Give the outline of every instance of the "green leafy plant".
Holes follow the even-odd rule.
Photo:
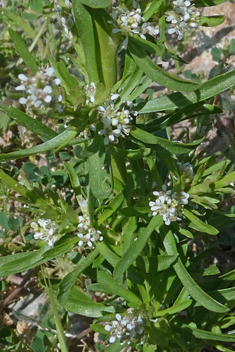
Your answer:
[[[224,106],[217,105],[214,98],[235,84],[235,70],[226,72],[222,63],[219,72],[207,80],[185,73],[185,77],[165,71],[152,57],[165,61],[173,60],[179,65],[186,62],[170,47],[171,38],[181,40],[185,33],[199,26],[214,26],[223,22],[224,16],[201,16],[201,7],[214,6],[225,1],[123,1],[99,0],[47,1],[22,2],[16,10],[12,1],[2,11],[1,20],[4,25],[10,23],[12,27],[4,32],[19,55],[12,60],[11,71],[4,61],[1,72],[10,76],[11,86],[4,85],[4,93],[13,100],[12,107],[1,102],[0,111],[9,118],[4,130],[22,128],[13,150],[2,150],[0,176],[2,192],[0,218],[2,246],[0,264],[0,276],[5,277],[37,268],[37,282],[49,296],[62,351],[68,351],[66,344],[66,323],[59,314],[63,310],[94,319],[90,329],[99,334],[96,350],[119,351],[130,346],[133,350],[166,352],[198,352],[208,344],[220,351],[232,351],[235,341],[234,330],[234,270],[219,268],[213,259],[226,223],[234,224],[233,207],[226,206],[234,197],[235,170],[230,154],[211,156],[201,147],[206,133],[187,134],[183,132],[174,139],[170,138],[169,128],[185,120],[204,121],[222,113]],[[51,334],[41,328],[31,341],[23,343],[25,350],[54,351]],[[155,84],[168,88],[169,93],[152,99],[148,86]],[[9,212],[6,200],[15,198],[19,205],[14,216]],[[5,346],[3,351],[8,351],[9,344],[5,338],[1,341]],[[47,266],[55,269],[48,271],[39,269]],[[218,51],[212,53],[219,60]]]

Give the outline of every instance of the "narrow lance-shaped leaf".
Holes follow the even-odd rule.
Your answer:
[[[138,308],[141,304],[142,303],[140,300],[134,293],[127,289],[123,287],[117,282],[107,273],[101,270],[97,273],[98,284],[93,284],[89,286],[88,287],[89,290],[108,293],[108,294],[117,295],[123,298],[129,302],[130,302],[132,307]]]
[[[135,127],[131,130],[130,134],[135,138],[145,143],[158,145],[172,153],[177,154],[182,154],[187,153],[194,149],[196,145],[200,144],[202,141],[202,139],[189,144],[183,143],[185,144],[176,143],[178,142],[173,142],[163,138],[156,136],[153,135],[136,127]]]
[[[206,233],[211,235],[215,235],[219,233],[219,231],[211,225],[207,224],[201,220],[195,215],[193,213],[186,209],[184,209],[184,214],[192,223],[192,224],[188,226],[198,231]]]
[[[18,27],[19,27],[25,32],[34,40],[37,36],[37,31],[33,29],[33,27],[22,18],[18,13],[14,13],[12,10],[8,10],[7,7],[5,8],[1,8],[1,13],[2,15],[7,17],[10,21],[8,22],[12,22],[11,21]],[[38,47],[41,52],[42,55],[46,54],[45,53],[45,48],[41,39],[39,38],[37,42]]]
[[[201,16],[198,25],[201,26],[211,27],[216,26],[224,22],[225,18],[225,16],[223,15],[220,15],[216,16]]]
[[[90,82],[98,83],[100,80],[99,73],[97,65],[97,41],[95,35],[95,29],[93,19],[90,12],[88,8],[78,1],[74,0],[72,2],[73,8],[73,12],[77,29],[83,46],[85,57],[87,72]]]
[[[91,11],[97,33],[98,39],[96,43],[99,44],[99,51],[97,52],[96,61],[99,60],[98,67],[102,81],[107,88],[112,88],[115,83],[116,83],[117,79],[117,43],[114,41],[117,40],[112,32],[112,26],[108,22],[111,18],[105,10],[100,9],[93,10]]]
[[[98,318],[103,316],[103,311],[106,311],[112,313],[114,312],[114,307],[110,306],[106,306],[102,303],[98,303],[94,302],[91,298],[84,294],[83,292],[76,288],[73,288],[69,296],[69,298],[67,302],[63,306],[67,311],[71,312],[85,316],[91,317]]]
[[[16,32],[10,28],[8,29],[11,37],[18,51],[20,56],[23,60],[27,67],[28,67],[35,75],[38,70],[38,66],[36,60],[33,56],[29,51],[24,41],[20,35]]]
[[[223,3],[227,1],[228,0],[198,0],[195,2],[195,6],[198,7],[206,7],[215,6]]]
[[[61,352],[68,352],[68,348],[66,342],[66,340],[63,327],[61,322],[59,314],[53,292],[50,281],[49,282],[49,287],[47,287],[47,291],[51,305],[51,306],[55,320],[57,333],[60,345]]]
[[[26,255],[21,258],[17,257],[14,261],[14,255],[11,255],[11,261],[4,264],[0,266],[0,275],[3,276],[11,275],[20,272],[25,271],[36,266],[39,261],[43,259],[43,253],[45,253],[48,249],[47,245],[45,246],[40,249],[36,251],[33,251]]]
[[[138,234],[138,238],[137,239],[128,249],[120,260],[117,264],[114,270],[114,278],[116,279],[122,275],[130,266],[133,262],[140,254],[149,238],[156,227],[161,225],[163,221],[161,216],[159,215],[152,217],[152,218],[146,228],[141,228]]]
[[[189,274],[179,257],[177,261],[173,266],[175,270],[178,277],[186,289],[192,297],[204,307],[209,310],[218,313],[225,313],[229,311],[229,309],[214,299],[201,289]],[[178,253],[176,246],[175,240],[171,231],[166,232],[164,228],[164,234],[162,231],[161,234],[166,250],[169,255],[176,254]]]
[[[78,0],[78,2],[79,2],[90,7],[95,8],[106,8],[112,4],[112,0]]]
[[[75,284],[78,277],[87,267],[91,265],[99,253],[97,249],[95,249],[90,253],[89,253],[87,257],[82,257],[80,261],[78,262],[77,267],[63,278],[59,286],[59,290],[58,299],[63,306],[68,299],[70,290]]]
[[[0,104],[0,110],[4,112],[18,123],[25,127],[27,129],[40,136],[49,140],[57,136],[57,133],[39,121],[30,117],[23,112],[11,106],[6,106],[2,104]]]
[[[76,198],[80,206],[81,206],[84,200],[81,193],[81,188],[78,176],[74,168],[71,163],[64,162],[64,165],[69,175],[70,181],[73,189],[75,193]]]
[[[154,317],[158,317],[168,315],[166,314],[172,315],[170,314],[175,314],[186,309],[192,304],[192,300],[188,300],[184,302],[176,305],[176,304],[169,308],[159,311],[154,314]]]
[[[192,103],[196,103],[210,98],[218,94],[231,87],[235,84],[235,70],[231,71],[215,77],[205,82],[201,86],[197,91],[189,93],[179,93],[179,92],[171,94],[170,95],[155,99],[147,103],[138,113],[146,113],[158,111],[163,111],[171,109],[175,109],[180,107],[184,107]]]
[[[0,161],[3,161],[16,159],[23,158],[28,156],[45,152],[61,146],[62,144],[63,146],[64,141],[69,141],[73,139],[76,135],[77,132],[73,131],[70,131],[66,130],[54,138],[48,141],[37,146],[22,150],[5,154],[1,154],[0,157]]]
[[[22,196],[28,199],[32,202],[38,204],[41,209],[44,209],[48,204],[46,200],[42,198],[42,196],[37,193],[38,192],[28,190],[25,186],[22,185],[4,172],[3,170],[0,170],[0,180],[9,188],[14,190]]]
[[[100,225],[114,213],[119,207],[122,203],[124,198],[124,196],[122,192],[120,192],[120,193],[116,195],[108,205],[104,211],[101,215],[98,220],[98,225]]]
[[[94,196],[98,199],[103,200],[101,199],[106,199],[110,194],[112,190],[111,185],[111,179],[109,174],[107,170],[104,166],[105,154],[100,154],[102,153],[98,152],[94,154],[89,158],[89,170],[90,184],[91,190]]]
[[[196,338],[205,340],[211,340],[225,342],[235,342],[235,337],[233,336],[219,333],[215,333],[208,331],[203,330],[195,328],[189,325],[183,325],[182,329],[183,327],[184,334],[193,334]]]
[[[133,38],[129,38],[129,42],[128,47],[130,51],[132,56],[136,63],[146,74],[148,76],[154,81],[162,86],[167,87],[174,90],[186,92],[189,91],[194,91],[199,88],[200,84],[190,81],[184,80],[180,78],[172,76],[166,72],[157,65],[152,62],[152,61],[137,41]]]
[[[99,252],[105,259],[106,260],[114,267],[115,267],[118,262],[120,258],[110,249],[108,247],[104,242],[97,242],[96,245],[96,247]]]

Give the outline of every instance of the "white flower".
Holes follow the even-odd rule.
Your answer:
[[[172,22],[170,23],[174,26],[168,29],[168,33],[171,34],[176,33],[180,41],[183,37],[183,34],[187,31],[188,31],[192,28],[196,28],[198,25],[199,20],[199,16],[201,15],[200,11],[194,6],[196,5],[191,4],[191,0],[175,0],[177,1],[173,1],[173,10],[168,12],[168,16],[166,19],[167,22]]]
[[[119,98],[119,94],[112,94],[109,99],[106,100],[103,106],[98,107],[99,116],[103,124],[103,128],[97,132],[99,135],[104,136],[104,144],[106,145],[110,143],[118,143],[119,137],[129,135],[131,128],[131,124],[133,117],[138,115],[137,111],[132,110],[133,103],[129,101],[125,101],[117,108],[115,108],[115,101]]]
[[[49,219],[45,220],[46,219],[39,219],[38,222],[38,224],[34,222],[31,223],[31,227],[33,228],[35,232],[34,237],[37,240],[42,240],[48,242],[48,246],[53,247],[59,236],[58,228],[59,230],[59,228],[57,224],[53,221]]]
[[[80,240],[78,243],[79,246],[86,246],[86,245],[91,248],[94,248],[94,242],[103,240],[103,236],[101,236],[101,231],[97,230],[92,227],[91,226],[90,221],[88,216],[79,216],[79,220],[77,236],[81,239]]]
[[[21,97],[19,100],[20,104],[26,105],[26,110],[29,112],[33,111],[39,113],[48,114],[55,110],[59,112],[63,111],[61,103],[59,104],[62,100],[62,96],[59,94],[55,94],[54,87],[60,85],[61,80],[58,78],[54,78],[54,69],[51,67],[46,68],[41,67],[40,71],[37,72],[35,76],[28,77],[23,74],[19,74],[18,77],[22,83],[16,87],[16,90],[25,91],[27,97]]]
[[[121,32],[124,35],[129,36],[133,36],[133,34],[137,34],[144,39],[146,39],[145,33],[155,37],[159,34],[159,28],[155,23],[145,22],[145,20],[141,13],[141,9],[136,1],[133,1],[133,10],[129,10],[125,7],[123,8],[117,7],[113,7],[111,15],[114,20],[108,22],[114,24],[118,27],[113,29],[113,33]]]
[[[87,99],[86,100],[86,105],[94,104],[95,102],[96,86],[94,82],[90,82],[92,83],[89,85],[85,85],[83,88],[84,92],[85,91]]]
[[[183,210],[183,206],[187,204],[188,204],[189,194],[185,192],[175,192],[172,194],[171,190],[166,191],[166,185],[162,186],[162,191],[156,191],[152,193],[157,197],[155,201],[150,201],[149,203],[152,213],[153,216],[160,214],[163,218],[164,223],[169,226],[172,221],[182,220],[178,216],[181,212]]]
[[[67,10],[63,10],[61,6],[59,5],[60,4],[56,5],[56,10],[59,12],[60,16],[60,21],[65,33],[66,37],[70,40],[74,39],[73,38],[73,33],[72,35],[71,28],[73,27],[74,23],[71,10],[72,10],[72,5],[71,1],[67,0],[65,0],[65,5],[67,6]],[[57,1],[56,2],[57,4]]]
[[[129,345],[134,340],[136,344],[143,343],[144,335],[144,328],[147,324],[147,321],[140,314],[136,315],[133,309],[131,309],[122,317],[120,314],[116,314],[116,320],[115,320],[104,326],[105,330],[110,333],[109,338],[109,343],[114,343],[118,339],[123,345],[126,341]]]
[[[185,174],[187,179],[191,181],[194,177],[194,175],[193,166],[188,162],[184,163],[179,162],[175,163],[177,164],[178,170],[180,174]]]
[[[96,131],[96,124],[92,124],[90,125],[83,130],[83,131],[79,133],[79,137],[82,138],[86,139],[84,140],[88,140],[90,139],[92,134],[91,135],[91,131]]]

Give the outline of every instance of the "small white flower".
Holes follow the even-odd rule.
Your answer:
[[[84,92],[85,91],[87,99],[86,100],[86,105],[94,104],[95,102],[96,86],[94,82],[90,82],[92,83],[89,85],[85,85],[83,88]]]
[[[112,94],[104,103],[104,105],[97,108],[99,114],[97,115],[100,117],[103,124],[103,128],[97,132],[100,136],[104,136],[104,144],[107,145],[110,143],[118,143],[120,137],[128,136],[131,130],[131,123],[134,117],[138,115],[137,111],[132,110],[133,106],[133,103],[129,101],[125,101],[117,108],[115,108],[115,101],[119,98],[119,94]]]
[[[109,343],[114,343],[118,339],[121,344],[127,343],[129,344],[133,341],[138,344],[139,343],[143,343],[145,338],[144,333],[145,328],[148,324],[147,319],[143,319],[140,315],[136,315],[133,309],[129,309],[122,318],[121,314],[116,314],[116,320],[115,320],[108,324],[104,327],[106,331],[110,333],[109,339]]]
[[[185,192],[175,192],[171,195],[171,190],[167,191],[165,185],[162,187],[162,191],[156,191],[152,193],[157,197],[155,201],[150,201],[149,203],[152,213],[153,216],[160,214],[163,218],[164,221],[166,225],[171,225],[169,224],[173,221],[182,220],[178,216],[181,212],[183,210],[183,206],[187,204],[188,204],[189,194]]]
[[[199,18],[201,14],[195,6],[194,4],[191,4],[191,0],[189,1],[190,0],[183,1],[185,0],[181,0],[177,1],[173,1],[173,10],[168,12],[168,16],[166,17],[166,21],[171,23],[173,26],[172,28],[168,29],[168,33],[171,34],[176,33],[180,41],[183,37],[183,35],[187,30],[188,32],[191,28],[195,28],[198,26]]]
[[[35,232],[34,237],[37,240],[42,240],[48,242],[48,246],[53,247],[55,242],[58,240],[59,236],[59,231],[58,233],[59,227],[54,221],[53,221],[49,219],[39,219],[38,222],[38,224],[34,222],[31,223],[31,227],[33,228]]]
[[[178,170],[180,174],[185,174],[187,179],[190,181],[194,178],[194,174],[193,167],[189,162],[184,163],[179,162],[175,163],[177,164]]]
[[[21,97],[19,100],[20,104],[26,105],[26,110],[29,114],[32,112],[37,113],[41,110],[43,114],[49,114],[55,110],[59,112],[63,111],[62,106],[59,102],[61,102],[62,98],[61,94],[55,94],[53,87],[60,85],[60,78],[54,78],[53,80],[54,70],[52,67],[45,68],[41,67],[40,71],[37,72],[35,76],[27,77],[23,74],[19,74],[18,78],[21,80],[21,84],[15,89],[21,91],[25,91],[26,97]]]
[[[94,247],[93,243],[99,241],[103,241],[103,236],[101,236],[101,231],[97,230],[92,227],[91,226],[90,221],[88,216],[81,216],[80,214],[79,219],[78,229],[77,236],[81,239],[78,243],[79,246],[86,246],[86,245],[90,248],[94,248]]]
[[[145,34],[149,34],[154,37],[159,34],[159,28],[155,23],[145,22],[145,20],[141,13],[141,9],[136,1],[133,1],[133,8],[130,12],[126,7],[122,8],[118,7],[113,7],[111,15],[114,21],[108,21],[108,22],[116,25],[118,27],[113,29],[113,33],[121,32],[124,35],[129,36],[133,36],[133,34],[139,35],[142,39],[146,39]]]

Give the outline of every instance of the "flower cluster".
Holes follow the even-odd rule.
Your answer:
[[[118,339],[123,345],[126,341],[129,345],[131,342],[140,343],[142,339],[143,341],[144,335],[144,330],[145,322],[141,315],[135,315],[132,309],[131,309],[127,314],[122,317],[120,314],[116,314],[116,320],[112,321],[111,325],[110,323],[105,325],[105,330],[110,333],[109,342],[109,343],[113,343]]]
[[[183,174],[187,177],[185,178],[191,181],[194,177],[194,175],[193,166],[188,162],[184,163],[179,162],[175,163],[177,164],[178,170],[180,174]]]
[[[72,40],[73,39],[73,35],[71,31],[72,26],[73,28],[74,22],[72,15],[68,11],[64,11],[60,5],[58,4],[56,7],[57,11],[60,13],[61,19],[61,24],[63,27],[66,37],[70,40]],[[71,1],[67,0],[65,0],[65,4],[70,11],[72,9],[72,5]]]
[[[95,102],[96,86],[94,82],[91,82],[90,85],[85,85],[83,88],[84,91],[86,95],[86,105],[94,104]]]
[[[144,18],[141,14],[141,9],[136,1],[133,3],[135,6],[130,12],[126,7],[122,8],[118,7],[113,7],[111,15],[114,20],[108,23],[115,24],[117,28],[113,29],[113,33],[121,32],[124,35],[129,36],[133,36],[133,34],[138,34],[141,38],[146,39],[145,34],[150,34],[151,36],[155,36],[159,34],[159,26],[149,22],[145,22]]]
[[[183,37],[183,35],[187,30],[188,32],[191,28],[195,28],[198,27],[200,12],[195,6],[196,5],[192,4],[192,0],[176,0],[174,1],[173,2],[173,10],[169,12],[169,14],[167,18],[166,19],[167,22],[172,22],[170,23],[174,26],[169,29],[168,28],[168,33],[171,34],[176,33],[180,41]]]
[[[16,89],[17,90],[26,92],[26,97],[21,97],[19,100],[20,104],[26,105],[26,110],[30,113],[31,111],[44,114],[48,114],[55,110],[62,113],[62,106],[60,103],[62,100],[62,95],[54,93],[54,87],[60,85],[61,80],[54,77],[54,69],[51,67],[46,68],[41,67],[40,71],[37,72],[35,76],[29,77],[23,74],[19,74],[18,77],[21,82],[20,86],[17,86]]]
[[[103,128],[97,133],[104,136],[104,144],[106,145],[110,143],[118,143],[118,138],[125,135],[129,135],[131,128],[131,122],[133,119],[133,117],[138,115],[137,111],[132,110],[133,106],[133,103],[129,101],[124,101],[117,109],[115,106],[115,101],[119,98],[119,94],[112,94],[111,97],[106,100],[103,106],[98,107],[99,116],[103,124]]]
[[[80,239],[80,240],[78,243],[79,246],[83,246],[86,245],[91,248],[94,248],[93,243],[97,241],[102,241],[103,239],[103,237],[101,235],[101,231],[97,230],[92,227],[91,226],[90,221],[88,216],[79,216],[78,232],[77,235]]]
[[[166,191],[166,187],[164,184],[162,187],[162,191],[156,191],[152,193],[157,197],[155,201],[150,201],[149,204],[150,208],[151,206],[152,215],[154,216],[158,214],[162,216],[164,221],[166,225],[171,225],[169,224],[173,221],[181,220],[182,219],[177,216],[180,215],[183,210],[184,205],[188,204],[189,194],[185,192],[175,192],[172,194],[171,190]]]
[[[43,219],[39,219],[38,222],[38,224],[34,222],[31,223],[31,226],[35,232],[34,237],[37,240],[42,240],[48,242],[48,246],[53,247],[59,236],[58,228],[59,230],[59,228],[57,224],[53,221],[49,219],[45,220]]]

